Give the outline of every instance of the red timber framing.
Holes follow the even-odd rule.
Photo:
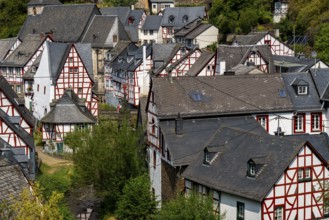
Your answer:
[[[191,67],[196,61],[200,56],[201,55],[201,51],[198,49],[196,50],[184,58],[181,62],[176,65],[175,66],[172,71],[172,77],[181,76],[185,76],[185,75]],[[179,62],[178,60],[177,62]]]
[[[215,74],[215,56],[214,56],[201,72],[200,71],[199,76],[214,76]]]
[[[171,39],[173,38],[173,34],[172,33],[173,27],[162,27],[162,38],[165,43],[167,41],[165,40]]]
[[[294,56],[294,51],[284,44],[278,40],[270,34],[266,34],[262,40],[261,39],[260,44],[267,45],[269,45],[271,49],[271,51],[273,55],[290,56]]]
[[[23,139],[18,136],[4,121],[0,118],[0,138],[2,138],[2,139],[13,147],[16,147],[25,148],[25,154],[28,155],[30,154],[29,146],[23,141]]]
[[[33,132],[33,126],[29,125],[25,119],[21,116],[13,104],[6,96],[3,92],[0,91],[0,109],[6,113],[9,117],[20,117],[20,124],[19,122],[20,127],[24,129],[27,133],[32,134]]]
[[[72,45],[69,53],[66,59],[65,63],[57,80],[55,88],[55,100],[61,98],[67,88],[72,88],[75,93],[81,98],[85,99],[85,106],[92,112],[94,116],[97,116],[98,110],[97,111],[98,105],[94,103],[97,101],[93,97],[92,89],[94,82],[90,77],[87,71],[74,45]]]
[[[269,116],[267,115],[258,115],[257,114],[256,119],[263,128],[268,132],[269,130]]]
[[[257,52],[251,51],[247,58],[245,62],[245,64],[248,62],[253,62],[258,69],[266,73],[269,73],[269,70],[268,65],[269,65],[264,59],[259,52]]]
[[[159,73],[159,77],[167,77],[168,75],[167,71],[166,73],[166,68],[169,66],[173,65],[175,63],[185,55],[182,51],[182,49],[180,49],[172,58],[166,65],[166,67]],[[185,49],[186,52],[184,53],[188,53],[189,52]]]
[[[283,207],[283,219],[302,220],[324,218],[324,195],[328,192],[328,188],[329,173],[326,162],[317,153],[311,145],[305,144],[294,159],[289,166],[271,189],[265,198],[262,203],[262,220],[275,220],[275,207]]]
[[[69,131],[66,131],[65,127],[69,127],[69,128],[73,127],[71,125],[57,124],[43,124],[42,129],[42,140],[45,141],[49,141],[51,140],[57,142],[63,142],[64,140],[64,134]],[[73,131],[73,130],[70,129],[70,131]]]

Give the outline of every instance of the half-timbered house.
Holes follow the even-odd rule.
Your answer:
[[[218,45],[217,51],[216,74],[223,75],[225,72],[230,70],[237,65],[240,64],[256,66],[260,70],[266,73],[272,74],[276,72],[271,52],[269,47],[265,45]]]
[[[41,14],[45,6],[50,5],[62,5],[62,3],[58,0],[30,0],[27,5],[27,9],[28,15],[34,15]]]
[[[251,32],[247,35],[237,35],[234,37],[233,44],[244,45],[268,45],[270,48],[273,55],[290,56],[294,56],[294,51],[282,42],[275,37],[271,32]]]
[[[0,151],[2,151],[10,156],[22,167],[23,171],[29,178],[34,179],[36,167],[35,162],[35,153],[33,136],[33,132],[35,125],[35,119],[33,116],[24,105],[24,101],[20,99],[11,87],[4,77],[0,76]]]
[[[198,6],[196,7],[182,7],[166,8],[163,12],[163,17],[161,22],[162,32],[162,38],[164,43],[171,43],[174,36],[175,31],[192,22],[197,20],[201,20],[206,19],[207,15],[204,6]]]
[[[92,115],[90,110],[85,106],[84,98],[79,98],[77,94],[71,88],[67,88],[61,98],[58,99],[51,103],[51,108],[49,113],[44,116],[41,120],[42,126],[42,140],[46,142],[46,145],[49,151],[56,151],[57,153],[61,153],[64,151],[68,152],[72,150],[64,145],[65,139],[65,134],[73,131],[76,129],[82,129],[89,128],[93,125],[97,123],[97,118]],[[50,147],[56,147],[53,149]]]
[[[51,37],[47,35],[32,34],[26,36],[24,40],[1,62],[0,67],[0,72],[12,86],[16,92],[21,98],[25,98],[25,105],[29,108],[31,101],[31,96],[32,92],[31,90],[33,82],[33,78],[25,78],[25,74],[28,72],[34,73],[37,67],[36,62],[41,54],[45,46],[45,42],[52,41]]]
[[[135,47],[131,45],[130,47],[126,47],[113,61],[110,67],[110,71],[108,77],[107,93],[111,93],[114,94],[110,97],[114,97],[118,100],[114,100],[109,104],[113,105],[117,104],[119,99],[120,100],[126,99],[132,106],[138,107],[139,103],[139,99],[143,96],[147,96],[149,89],[150,81],[150,77],[149,72],[152,66],[151,57],[151,51],[152,45],[144,45],[140,47]]]
[[[1,62],[15,50],[21,42],[17,37],[13,37],[13,38],[0,39],[0,60]]]
[[[93,74],[91,46],[90,44],[82,44],[78,43],[74,44],[68,43],[53,43],[47,42],[41,58],[39,67],[35,74],[34,79],[33,92],[34,90],[33,103],[33,113],[36,118],[40,119],[50,111],[50,103],[54,100],[62,97],[66,89],[71,88],[80,98],[84,98],[86,107],[91,111],[94,116],[98,116],[98,100],[96,95],[94,94],[93,89],[94,83]]]

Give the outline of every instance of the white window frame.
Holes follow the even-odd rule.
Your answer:
[[[299,86],[297,87],[298,93],[298,95],[307,95],[308,93],[308,86],[302,85],[304,86]]]
[[[296,115],[295,119],[296,127],[295,131],[298,132],[303,132],[305,131],[304,124],[304,115]]]
[[[274,220],[283,220],[284,215],[283,217],[284,207],[282,206],[277,206],[276,208],[275,206],[274,216]]]

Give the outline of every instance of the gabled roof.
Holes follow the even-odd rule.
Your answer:
[[[274,185],[293,161],[300,151],[306,144],[319,158],[325,165],[327,164],[329,148],[328,138],[327,134],[311,135],[295,135],[279,137],[266,134],[251,134],[247,132],[237,130],[234,128],[229,127],[219,129],[217,132],[205,146],[219,146],[218,151],[222,154],[214,161],[208,165],[203,165],[203,154],[199,153],[197,159],[190,163],[190,164],[183,173],[183,177],[209,187],[213,189],[261,202],[266,196]],[[263,157],[261,171],[253,178],[247,176],[247,162],[256,157]]]
[[[144,10],[140,9],[136,9],[134,10],[130,10],[129,14],[126,21],[124,23],[125,26],[130,25],[136,26],[139,25],[140,22],[144,13],[145,13]],[[132,19],[133,23],[129,23],[130,18]]]
[[[316,71],[315,72],[312,68],[310,71],[311,75],[317,89],[320,99],[323,100],[329,101],[329,68],[324,68],[326,69],[316,69]]]
[[[16,37],[12,37],[14,38],[0,39],[0,62],[5,58],[11,48],[17,40],[18,38]]]
[[[72,5],[65,4],[61,5],[49,5],[45,6],[41,14],[33,15],[28,15],[18,35],[18,37],[24,41],[25,37],[30,34],[42,34],[51,33],[54,41],[67,42],[76,42],[80,40],[87,26],[91,20],[94,15],[99,15],[100,13],[96,5],[94,4],[76,4]]]
[[[180,7],[166,8],[163,12],[163,18],[160,26],[164,26],[168,27],[168,26],[176,28],[180,28],[187,24],[188,23],[193,21],[197,19],[201,19],[202,21],[206,16],[205,6],[197,6],[195,7]]]
[[[294,106],[297,111],[300,110],[300,111],[305,110],[321,110],[321,104],[316,88],[314,84],[311,76],[310,73],[306,72],[296,72],[294,73],[282,73],[282,77],[284,82],[285,82],[287,92],[291,99]],[[308,87],[308,95],[297,95],[296,92],[296,88],[293,87],[300,85],[307,85]]]
[[[203,68],[205,68],[207,64],[211,61],[212,57],[213,59],[215,55],[215,53],[206,51],[203,51],[200,56],[196,61],[191,67],[187,73],[186,74],[186,75],[191,76],[197,76]]]
[[[138,34],[138,26],[131,25],[128,25],[124,26],[124,28],[128,35],[131,41],[137,43],[139,41]]]
[[[153,44],[152,49],[152,59],[154,63],[154,74],[156,75],[160,73],[171,61],[172,59],[182,47],[182,44],[172,43],[168,43],[170,44]]]
[[[142,30],[153,30],[158,31],[160,27],[162,19],[162,16],[154,15],[149,15],[151,16],[147,16],[144,23],[142,27]]]
[[[42,118],[41,121],[42,123],[53,124],[94,124],[98,121],[85,106],[84,100],[80,100],[78,96],[71,89],[67,89],[61,98],[50,105],[54,105],[49,113]]]
[[[238,75],[255,74],[263,74],[265,73],[255,67],[254,65],[248,66],[249,65],[238,64],[238,65],[234,67],[227,71],[232,72],[234,72],[234,75]]]
[[[236,43],[240,45],[253,45],[258,43],[261,39],[265,37],[265,35],[269,33],[270,32],[252,32],[247,35],[236,35],[233,41],[233,43]]]
[[[232,69],[234,67],[239,64],[242,64],[246,62],[249,54],[253,52],[259,53],[261,57],[265,60],[269,67],[269,73],[271,74],[276,72],[274,64],[270,47],[267,45],[218,45],[217,50],[217,64],[219,64],[221,60],[225,60],[226,64],[226,70]],[[220,71],[216,69],[216,72]]]
[[[115,46],[110,52],[112,55],[113,56],[112,59],[113,60],[119,55],[128,47],[130,48],[130,50],[136,49],[138,47],[135,44],[129,41],[119,41]]]
[[[83,43],[91,43],[92,47],[104,48],[113,47],[113,40],[109,33],[114,32],[118,37],[118,41],[121,40],[128,41],[129,39],[128,35],[125,30],[122,23],[121,22],[116,16],[97,15],[95,16],[94,16],[88,28],[81,41]],[[116,23],[118,25],[116,30],[113,29],[116,27]]]
[[[179,111],[182,117],[197,117],[226,115],[229,114],[233,115],[257,113],[292,111],[293,105],[289,97],[280,97],[279,90],[284,89],[285,85],[280,75],[276,74],[265,74],[261,75],[227,76],[201,77],[203,76],[193,77],[188,77],[156,78],[152,78],[152,91],[154,92],[159,118],[174,118]],[[192,99],[191,95],[198,92],[201,100],[197,102]],[[178,104],[176,100],[180,100]]]
[[[0,76],[0,91],[4,93],[7,99],[9,99],[12,104],[13,104],[15,108],[19,113],[22,118],[33,128],[35,127],[35,118],[31,112],[25,107],[24,102],[23,100],[20,100],[18,96],[12,88],[11,86],[3,76]]]
[[[50,67],[52,80],[55,81],[57,80],[59,76],[67,58],[72,47],[75,47],[91,79],[94,80],[93,77],[92,61],[91,52],[91,44],[87,43],[79,43],[73,44],[67,43],[63,43],[47,42],[48,51]]]
[[[30,0],[30,2],[26,5],[31,6],[47,5],[61,5],[62,3],[58,0]]]
[[[197,22],[191,22],[190,24],[186,25],[174,33],[175,37],[183,37],[187,39],[193,39],[195,38],[212,26],[211,24],[202,23],[199,21],[195,21]]]
[[[41,36],[38,34],[28,34],[24,39],[22,43],[0,64],[0,66],[19,67],[24,67],[27,63],[29,61],[39,48],[44,42],[46,40],[47,36]]]
[[[8,161],[4,157],[0,156],[0,204],[6,201],[10,202],[12,198],[18,198],[20,193],[24,190],[22,189],[28,189],[29,185],[27,180],[23,173],[18,165],[14,165],[12,164]]]

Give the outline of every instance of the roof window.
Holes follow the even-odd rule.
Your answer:
[[[173,23],[175,18],[173,15],[170,15],[168,19],[168,23]]]
[[[184,15],[182,19],[183,24],[184,23],[187,23],[188,19],[188,16],[186,15]]]

